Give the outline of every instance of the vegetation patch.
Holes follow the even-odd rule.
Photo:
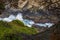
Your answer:
[[[26,26],[24,26],[24,25],[21,21],[17,20],[15,20],[13,21],[8,23],[6,22],[0,21],[0,40],[6,40],[4,39],[8,40],[12,39],[10,40],[14,40],[18,39],[19,40],[23,38],[21,36],[17,36],[18,34],[19,32],[19,34],[22,33],[29,35],[36,34],[37,32],[38,31],[34,28],[30,28]]]

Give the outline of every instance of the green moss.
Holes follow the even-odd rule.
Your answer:
[[[13,23],[20,26],[24,26],[23,22],[22,22],[18,20],[15,20],[11,22]]]
[[[37,33],[37,30],[35,28],[31,28],[24,26],[24,25],[21,21],[17,20],[15,20],[13,21],[8,23],[6,22],[0,21],[0,40],[6,40],[4,39],[8,40],[12,39],[10,40],[16,40],[16,39],[20,40],[21,39],[22,40],[22,37],[20,36],[15,36],[19,33],[29,34],[33,34]],[[11,36],[12,38],[13,39],[10,38]]]

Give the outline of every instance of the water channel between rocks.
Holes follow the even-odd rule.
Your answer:
[[[32,20],[24,19],[22,13],[17,13],[17,15],[13,15],[12,13],[9,17],[1,18],[0,16],[0,20],[7,21],[5,22],[10,22],[14,20],[19,20],[24,23],[25,26],[32,27],[32,25],[35,25],[43,27],[51,27],[51,26],[55,24],[53,23],[36,23]]]

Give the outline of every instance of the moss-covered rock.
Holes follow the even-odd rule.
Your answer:
[[[9,40],[14,40],[18,39],[18,40],[22,39],[22,35],[19,33],[25,33],[23,34],[31,35],[37,33],[37,30],[35,28],[31,28],[24,26],[24,24],[18,20],[14,20],[14,21],[8,23],[6,22],[0,21],[0,40],[6,40],[4,39]],[[20,37],[20,35],[21,35],[21,36]]]

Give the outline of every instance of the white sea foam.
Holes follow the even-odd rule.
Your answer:
[[[13,21],[11,19],[7,18],[3,18],[3,21],[9,22]]]
[[[43,26],[41,27],[46,27],[46,25],[41,23],[37,23],[34,25]]]
[[[45,24],[41,23],[36,23],[35,25],[41,26],[44,27],[50,27],[55,24],[51,23],[43,23]]]
[[[10,22],[17,19],[18,20],[22,21],[23,22],[25,26],[32,27],[33,24],[40,26],[48,27],[46,26],[50,27],[55,24],[51,23],[43,23],[45,24],[39,23],[35,23],[35,22],[31,20],[23,19],[22,13],[18,13],[16,16],[12,15],[8,16],[10,17],[4,18],[0,18],[0,20],[7,21],[5,22]]]
[[[51,23],[45,23],[45,25],[48,25],[46,26],[50,27],[55,24]]]
[[[10,17],[4,18],[3,17],[3,21],[10,22],[14,20],[15,20],[16,17],[13,15],[8,16]]]
[[[21,13],[18,13],[16,17],[16,19],[21,20],[19,21],[23,21],[23,17]]]
[[[26,20],[23,20],[24,25],[27,25],[28,27],[32,27],[33,24],[35,24],[34,21],[25,19]]]
[[[15,20],[17,18],[13,15],[10,15],[8,18],[11,20]]]

